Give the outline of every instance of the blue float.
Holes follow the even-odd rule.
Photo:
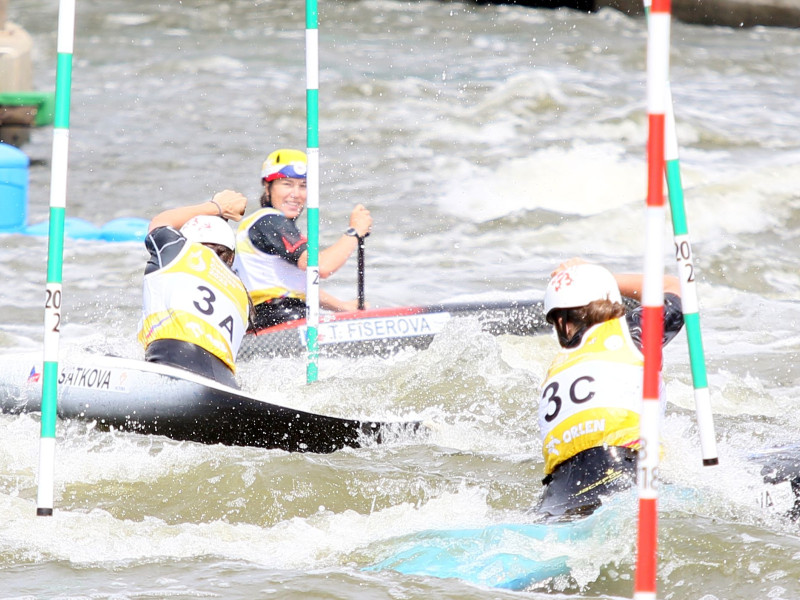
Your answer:
[[[27,226],[28,211],[29,159],[25,153],[11,145],[0,143],[0,233],[48,236],[49,221]],[[118,218],[99,226],[81,218],[67,217],[64,224],[64,236],[74,239],[97,240],[112,242],[140,242],[144,240],[148,230],[149,220],[133,217]]]
[[[21,232],[26,228],[27,218],[28,178],[29,159],[25,153],[11,145],[0,143],[0,232]]]
[[[131,217],[114,219],[103,225],[99,226],[80,218],[66,218],[64,225],[64,236],[74,239],[97,240],[112,242],[141,242],[145,239],[149,225],[149,220]],[[36,236],[47,236],[49,231],[49,222],[45,221],[28,227],[18,233]]]

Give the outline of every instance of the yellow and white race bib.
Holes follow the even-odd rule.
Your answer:
[[[606,445],[638,448],[639,434],[639,415],[642,398],[643,356],[633,342],[623,319],[615,319],[595,326],[587,331],[579,347],[572,349],[563,349],[552,363],[540,393],[539,420],[546,474],[551,473],[558,464],[589,448]]]
[[[246,329],[249,307],[247,293],[241,281],[217,256],[212,250],[200,244],[187,242],[179,255],[165,267],[144,276],[143,317],[138,337],[145,347],[157,339],[174,339],[191,343],[201,347],[219,358],[235,371],[235,358]]]

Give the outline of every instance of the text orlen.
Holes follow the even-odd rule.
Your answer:
[[[550,454],[559,454],[555,447],[563,442],[568,444],[577,438],[591,433],[602,432],[605,430],[605,419],[595,419],[586,421],[570,427],[563,432],[561,439],[553,437],[547,444],[547,449]]]

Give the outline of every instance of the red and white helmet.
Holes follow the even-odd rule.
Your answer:
[[[200,215],[190,219],[181,227],[180,231],[186,239],[192,242],[219,244],[231,250],[235,250],[235,236],[231,228],[224,219],[216,216]]]
[[[612,273],[602,266],[590,264],[580,264],[568,268],[556,274],[549,282],[545,293],[544,304],[545,316],[555,309],[583,307],[596,300],[609,300],[613,302],[622,303],[620,290]]]

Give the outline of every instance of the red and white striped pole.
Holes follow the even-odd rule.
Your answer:
[[[639,510],[637,560],[634,588],[634,600],[655,600],[657,573],[657,541],[658,525],[657,514],[659,447],[660,390],[663,328],[665,213],[664,201],[665,133],[665,121],[670,43],[670,0],[653,0],[648,23],[647,68],[647,97],[649,132],[648,143],[648,184],[645,217],[646,249],[642,300],[643,310],[642,334],[644,361],[643,392],[640,426],[641,449],[639,454],[637,483],[639,495]]]

